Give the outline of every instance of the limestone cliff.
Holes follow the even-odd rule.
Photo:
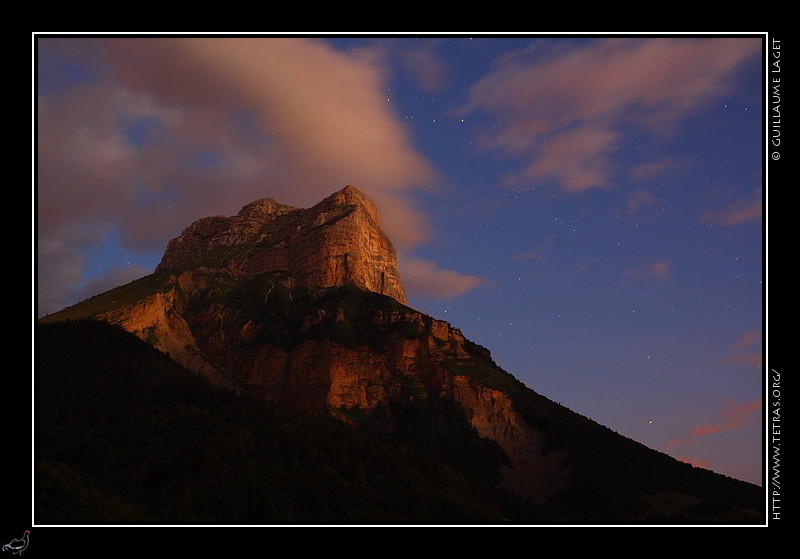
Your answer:
[[[488,351],[467,340],[457,328],[407,307],[392,245],[380,229],[376,207],[356,188],[348,186],[309,209],[299,209],[267,199],[248,204],[236,216],[200,218],[170,242],[160,264],[152,275],[102,295],[48,319],[90,316],[118,324],[172,357],[175,361],[223,386],[309,411],[329,411],[346,420],[353,412],[433,398],[458,403],[470,424],[481,437],[495,441],[509,459],[503,473],[508,488],[541,502],[568,486],[570,475],[564,451],[544,448],[542,434],[522,416],[511,394],[525,387],[493,363]]]
[[[183,315],[196,347],[237,389],[256,394],[270,401],[286,403],[305,410],[329,411],[345,419],[351,410],[369,410],[399,402],[406,403],[429,398],[458,402],[476,433],[497,443],[510,460],[504,471],[506,483],[518,493],[542,502],[569,484],[569,470],[564,452],[545,449],[542,433],[531,427],[502,388],[522,389],[516,380],[496,366],[487,350],[467,340],[459,329],[377,294],[366,292],[353,285],[313,292],[283,286],[279,277],[261,276],[246,286],[232,286],[221,301],[217,290],[206,289],[195,294],[192,303]]]
[[[402,303],[407,301],[396,266],[396,253],[390,241],[380,230],[377,208],[361,191],[352,186],[348,186],[309,209],[298,209],[266,198],[246,205],[236,216],[203,218],[190,225],[181,235],[170,242],[156,271],[168,269],[193,260],[198,261],[217,252],[225,254],[224,268],[227,272],[246,278],[269,272],[286,272],[297,287],[331,287],[353,284],[367,290],[387,295]],[[237,252],[224,251],[235,247],[239,248]]]

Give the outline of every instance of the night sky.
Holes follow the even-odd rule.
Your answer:
[[[244,204],[263,197],[306,208],[349,183],[359,187],[379,205],[384,229],[398,250],[399,270],[412,307],[449,322],[491,351],[498,364],[538,392],[618,432],[687,462],[759,484],[762,476],[762,387],[764,135],[764,36],[443,36],[193,37],[68,36],[32,38],[35,134],[35,228],[34,313],[39,317],[152,272],[169,241],[199,217],[236,214]]]

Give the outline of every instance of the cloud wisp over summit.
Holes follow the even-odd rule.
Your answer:
[[[80,39],[76,48],[65,39],[40,39],[39,46],[49,65],[40,69],[37,122],[38,226],[40,266],[39,280],[47,296],[39,301],[45,311],[57,310],[58,300],[70,297],[67,286],[80,283],[84,249],[101,247],[111,233],[132,249],[156,252],[193,220],[207,215],[232,214],[251,200],[268,197],[305,208],[346,184],[354,184],[365,190],[381,209],[383,226],[401,254],[409,254],[429,237],[431,225],[428,217],[414,205],[411,194],[434,178],[433,164],[415,148],[404,125],[386,101],[385,68],[378,55],[343,53],[318,40],[302,38],[261,39],[239,38]],[[476,284],[474,279],[410,256],[407,279],[443,296],[452,296]]]

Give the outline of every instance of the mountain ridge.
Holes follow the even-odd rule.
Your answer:
[[[642,519],[655,510],[648,502],[667,492],[703,494],[696,482],[671,483],[667,480],[702,476],[696,469],[642,446],[540,396],[495,364],[488,350],[467,339],[459,329],[407,306],[392,245],[380,229],[377,209],[361,191],[349,185],[306,211],[263,198],[245,206],[237,216],[202,218],[170,242],[161,263],[152,274],[47,317],[41,323],[90,318],[116,324],[216,385],[269,402],[315,413],[327,413],[351,425],[368,424],[387,414],[383,422],[388,437],[409,429],[398,417],[419,417],[413,410],[432,402],[452,403],[473,433],[497,446],[504,456],[499,485],[532,503],[564,502],[583,510],[591,502],[599,508],[615,494],[628,495],[628,511],[609,511],[610,516]],[[641,469],[618,463],[625,455]],[[425,423],[414,426],[408,437],[425,428]],[[690,503],[707,503],[707,499],[698,497]],[[750,524],[753,518],[749,512],[742,517]]]

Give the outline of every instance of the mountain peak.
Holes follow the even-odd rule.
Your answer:
[[[367,203],[371,205],[371,203],[365,193],[353,185],[347,185],[340,190],[330,195],[327,199],[333,199],[340,200],[346,203]]]
[[[360,190],[349,184],[310,208],[302,209],[280,203],[270,198],[260,199],[245,205],[237,215],[229,217],[218,216],[199,219],[170,241],[157,271],[165,270],[180,265],[196,265],[220,269],[238,276],[250,277],[267,272],[285,272],[290,274],[292,284],[303,287],[322,288],[354,284],[366,290],[388,295],[405,305],[407,299],[396,268],[396,253],[390,241],[380,229],[377,206]]]
[[[349,207],[363,211],[377,224],[379,221],[379,213],[377,207],[367,195],[356,187],[351,185],[347,185],[342,189],[333,193],[319,203],[317,206],[327,208],[334,208]]]
[[[244,206],[237,215],[242,218],[253,217],[257,218],[262,217],[280,215],[298,209],[294,207],[280,203],[271,198],[264,198],[252,202]]]
[[[459,329],[401,304],[405,298],[395,266],[395,249],[377,226],[377,209],[358,188],[346,187],[305,210],[264,198],[246,205],[236,216],[199,219],[169,244],[158,272],[97,296],[42,321],[47,323],[89,317],[121,326],[189,370],[202,375],[215,384],[258,399],[316,414],[323,411],[395,443],[415,443],[415,456],[441,454],[450,466],[504,491],[501,501],[510,504],[508,491],[533,507],[534,517],[612,523],[646,522],[668,515],[678,521],[711,523],[758,520],[759,489],[685,464],[624,437],[534,392],[493,362],[490,351],[467,339]],[[64,330],[54,334],[52,378],[62,380],[60,352],[75,346],[81,359],[97,350],[99,357],[90,367],[75,367],[78,390],[74,404],[84,419],[87,400],[107,404],[108,399],[85,398],[86,373],[121,381],[113,367],[133,364],[138,380],[144,359],[127,359],[105,346],[109,335],[86,329],[80,341],[64,342]],[[217,453],[217,436],[207,445],[195,445],[194,433],[202,432],[191,413],[192,444],[140,477],[158,479],[162,470],[193,459],[195,448],[204,447],[223,457],[231,446]],[[383,463],[372,477],[361,463],[342,478],[308,477],[312,486],[348,478],[358,483],[386,478]],[[130,406],[111,406],[114,420],[92,421],[88,428],[128,423]],[[82,432],[63,428],[60,406],[50,433]],[[183,494],[168,497],[194,520]],[[294,450],[288,479],[302,481]],[[144,455],[131,463],[136,479],[149,459]],[[438,482],[452,478],[445,470],[430,470]],[[360,437],[357,444],[340,446],[345,454],[366,440]],[[50,397],[43,399],[41,409],[50,409]],[[254,408],[243,406],[249,422]],[[404,471],[401,483],[416,477]],[[140,448],[140,428],[132,439]],[[245,479],[258,468],[247,465]],[[270,462],[282,453],[267,451]],[[192,486],[193,474],[179,488]],[[158,391],[174,385],[157,382]],[[133,394],[135,401],[148,400],[140,393]],[[331,509],[320,507],[329,522]],[[330,493],[339,502],[342,491]],[[364,502],[349,501],[359,510]],[[89,440],[112,440],[104,435]]]

